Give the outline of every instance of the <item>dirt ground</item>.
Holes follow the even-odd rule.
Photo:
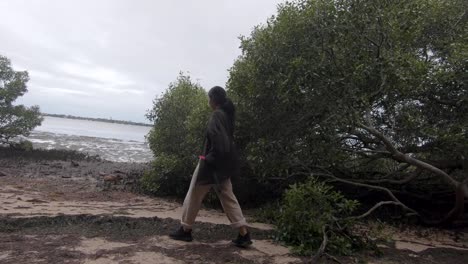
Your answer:
[[[125,187],[113,188],[115,183],[102,180],[108,175],[123,175],[116,186],[123,182],[129,183],[128,178],[138,174],[138,165],[125,163],[52,161],[48,162],[0,159],[0,263],[93,263],[97,264],[122,263],[307,263],[309,259],[292,255],[289,249],[272,241],[273,227],[263,223],[252,223],[253,246],[248,249],[238,249],[229,242],[237,233],[228,226],[229,222],[222,212],[205,209],[201,210],[194,232],[194,241],[190,243],[171,241],[167,235],[178,226],[178,219],[181,213],[180,203],[165,199],[144,196],[130,192]],[[378,256],[373,252],[364,252],[352,257],[338,257],[340,263],[468,263],[468,230],[407,229],[385,226],[379,227],[377,243],[382,254]],[[322,258],[321,263],[334,263],[331,259]],[[371,232],[375,232],[376,228],[364,226]]]

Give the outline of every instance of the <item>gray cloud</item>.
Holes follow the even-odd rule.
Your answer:
[[[0,54],[9,57],[16,69],[28,70],[30,74],[29,92],[17,102],[29,105],[39,104],[43,112],[58,113],[139,121],[144,121],[144,114],[150,107],[155,96],[161,94],[181,71],[187,72],[206,89],[215,85],[224,85],[227,80],[229,68],[240,53],[238,36],[248,35],[254,26],[264,22],[275,13],[277,4],[282,0],[223,0],[184,1],[120,0],[79,1],[63,0],[45,0],[41,1],[19,0],[1,0],[0,5],[2,15],[0,22]]]

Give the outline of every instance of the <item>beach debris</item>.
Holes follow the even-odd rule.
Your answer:
[[[103,180],[106,182],[111,182],[116,183],[122,179],[123,178],[119,175],[114,175],[111,174],[104,176]]]
[[[42,200],[34,198],[35,199],[31,199],[25,201],[27,202],[36,203],[49,203],[46,201]]]

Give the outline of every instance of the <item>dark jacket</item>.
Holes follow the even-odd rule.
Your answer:
[[[197,184],[217,184],[237,175],[239,168],[237,151],[233,141],[234,125],[229,119],[226,113],[222,109],[217,109],[212,114],[207,125],[203,154],[206,158],[205,160],[201,160],[197,180]]]

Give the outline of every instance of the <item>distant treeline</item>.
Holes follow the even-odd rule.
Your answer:
[[[74,119],[83,120],[96,121],[110,123],[124,124],[131,125],[146,126],[150,127],[153,125],[149,124],[141,123],[129,121],[116,120],[101,118],[80,117],[76,116],[59,114],[50,114],[42,113],[43,116],[47,116],[54,117],[63,118]]]

